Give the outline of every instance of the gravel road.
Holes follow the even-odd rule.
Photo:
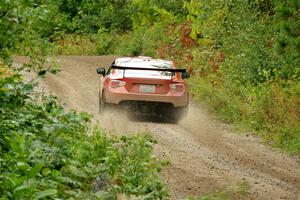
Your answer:
[[[162,170],[161,175],[171,194],[171,199],[182,199],[192,195],[196,196],[245,182],[249,184],[249,194],[244,197],[238,196],[234,199],[259,199],[263,200],[276,199],[284,199],[289,200],[300,199],[300,158],[289,156],[274,150],[264,144],[257,138],[248,134],[237,134],[231,132],[229,126],[214,120],[212,116],[199,106],[191,103],[187,117],[177,124],[159,123],[140,121],[130,121],[121,113],[115,111],[99,116],[98,111],[98,98],[99,78],[95,70],[98,66],[108,67],[113,60],[115,56],[61,56],[53,58],[61,65],[62,71],[57,75],[48,75],[41,83],[45,90],[53,92],[65,103],[67,109],[76,109],[92,113],[100,125],[115,134],[131,134],[139,132],[149,132],[159,142],[154,146],[155,153],[158,157],[170,160],[171,164]],[[17,57],[14,62],[22,63],[27,60],[23,57]]]

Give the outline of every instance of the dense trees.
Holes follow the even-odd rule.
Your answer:
[[[283,78],[299,77],[299,71],[295,68],[299,67],[299,46],[298,42],[300,30],[297,21],[299,24],[299,5],[298,1],[286,1],[287,3],[283,1],[273,1],[249,1],[246,3],[243,1],[192,1],[186,4],[189,10],[189,18],[192,23],[192,36],[201,43],[217,46],[228,55],[232,57],[226,61],[231,62],[222,66],[225,68],[230,68],[230,74],[239,78],[241,82],[247,81],[256,82],[262,82],[279,76]]]
[[[259,82],[266,80],[270,76],[279,76],[287,78],[299,76],[299,45],[299,2],[295,0],[252,0],[247,2],[241,1],[212,1],[208,0],[198,1],[193,0],[189,1],[161,1],[153,0],[137,1],[133,0],[129,1],[121,0],[115,1],[103,0],[99,1],[91,0],[72,0],[38,1],[33,0],[29,1],[3,1],[0,6],[1,25],[0,44],[2,57],[7,57],[11,49],[15,50],[17,43],[26,41],[33,37],[51,42],[59,40],[67,34],[95,34],[99,32],[115,32],[118,36],[127,32],[138,32],[142,25],[150,29],[154,25],[160,23],[180,23],[185,19],[191,23],[191,37],[198,41],[201,48],[214,46],[228,52],[228,56],[234,55],[230,65],[237,73],[241,79]],[[244,56],[242,65],[236,62],[241,61],[240,56]]]

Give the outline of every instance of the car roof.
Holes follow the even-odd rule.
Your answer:
[[[137,57],[125,57],[117,58],[114,62],[114,64],[118,66],[131,67],[149,67],[149,68],[153,67],[170,68],[174,68],[173,62],[168,60],[159,59],[155,59],[151,57],[141,56]]]

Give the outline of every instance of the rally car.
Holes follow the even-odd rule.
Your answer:
[[[176,68],[173,62],[168,60],[156,59],[149,57],[123,57],[115,59],[107,71],[104,67],[97,68],[97,73],[102,75],[99,94],[99,111],[101,112],[109,105],[118,105],[130,111],[130,113],[136,113],[150,115],[171,119],[177,121],[186,113],[189,101],[189,97],[186,80],[191,75],[184,69],[180,69]]]

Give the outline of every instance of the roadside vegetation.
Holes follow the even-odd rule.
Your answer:
[[[218,114],[222,120],[235,124],[244,131],[252,131],[265,138],[268,143],[292,153],[300,153],[300,42],[300,2],[295,0],[275,0],[259,1],[239,1],[232,2],[214,1],[192,1],[186,4],[189,14],[186,18],[190,20],[191,29],[190,36],[195,39],[199,47],[193,48],[191,55],[193,59],[192,68],[195,76],[192,80],[192,92],[196,100],[202,101]]]

